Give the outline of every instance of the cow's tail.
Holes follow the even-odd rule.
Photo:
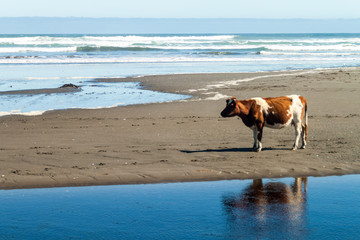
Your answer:
[[[307,102],[305,99],[305,122],[304,127],[305,141],[307,141],[308,137],[308,109]]]

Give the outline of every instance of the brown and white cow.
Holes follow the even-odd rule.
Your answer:
[[[279,129],[293,124],[295,128],[295,141],[292,149],[296,151],[300,137],[302,137],[302,144],[301,149],[305,148],[308,132],[308,124],[307,101],[303,96],[295,95],[290,96],[286,96],[271,98],[253,98],[246,100],[238,100],[234,97],[226,100],[226,107],[221,113],[221,117],[228,117],[239,116],[245,125],[253,130],[254,140],[253,149],[260,153],[262,147],[261,138],[262,140],[263,127]],[[305,125],[303,121],[304,112],[305,114]]]

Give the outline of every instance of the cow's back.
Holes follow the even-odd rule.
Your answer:
[[[303,108],[302,99],[303,97],[296,95],[292,95],[290,96],[286,96],[270,98],[252,98],[255,100],[256,104],[260,106],[262,113],[264,117],[264,126],[272,128],[282,128],[288,126],[293,122],[294,116],[297,118],[297,114],[301,114]]]

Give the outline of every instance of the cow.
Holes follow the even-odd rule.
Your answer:
[[[237,100],[234,96],[226,100],[226,107],[221,113],[221,117],[228,117],[239,116],[247,127],[253,130],[254,143],[253,150],[259,152],[262,150],[262,145],[261,141],[264,127],[279,129],[286,127],[293,124],[295,128],[295,141],[292,150],[297,150],[299,141],[301,135],[302,141],[301,149],[305,149],[308,133],[308,120],[307,101],[303,96],[297,95],[291,95],[289,96],[273,97],[265,98],[253,98],[246,100]],[[303,117],[305,113],[305,123],[303,123]]]

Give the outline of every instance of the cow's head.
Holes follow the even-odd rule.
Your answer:
[[[232,117],[240,114],[240,110],[238,106],[237,105],[236,99],[235,97],[231,97],[231,98],[226,100],[226,106],[222,112],[221,111],[221,116],[224,117]]]

